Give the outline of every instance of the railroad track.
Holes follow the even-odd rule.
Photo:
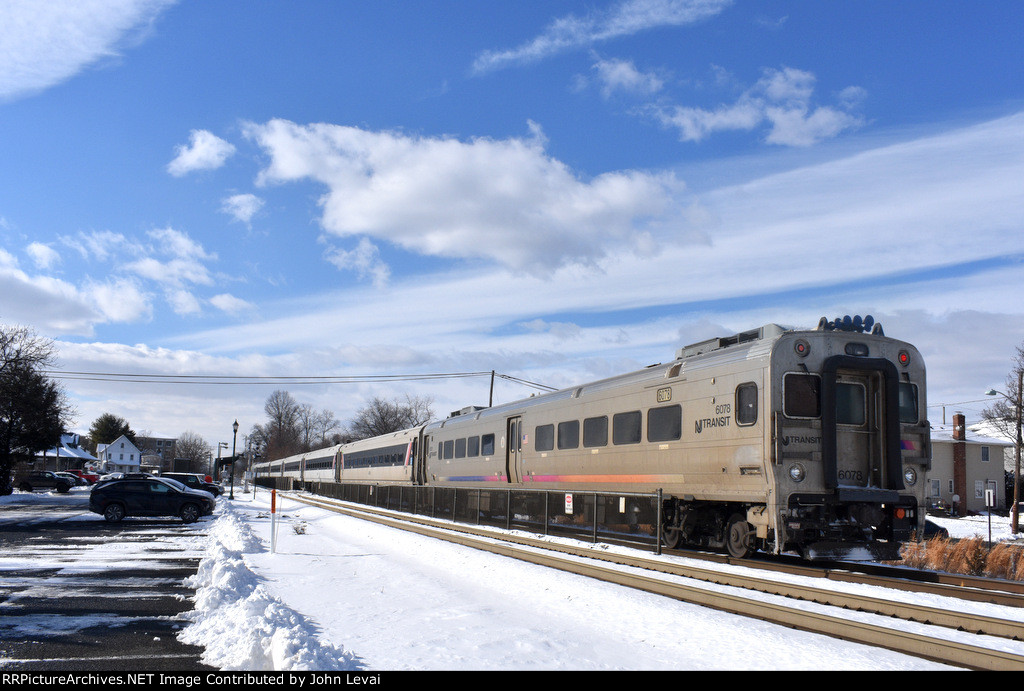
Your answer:
[[[749,568],[712,568],[650,557],[561,543],[427,518],[298,494],[286,494],[291,500],[487,551],[720,610],[846,640],[884,648],[969,669],[992,670],[1024,670],[1024,601],[1010,593],[1012,605],[987,605],[997,613],[979,614],[954,605],[968,589],[945,586],[941,593],[952,601],[927,606],[904,599],[844,591],[835,584],[826,588],[750,572]],[[998,615],[1013,613],[1018,619]]]

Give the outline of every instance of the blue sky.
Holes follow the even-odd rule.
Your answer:
[[[929,402],[955,404],[976,419],[984,389],[1001,386],[1024,331],[1021,301],[1024,205],[1024,5],[1018,2],[805,2],[717,0],[264,2],[141,0],[4,0],[0,16],[0,322],[28,325],[57,341],[63,371],[244,378],[231,385],[65,379],[83,431],[103,411],[122,415],[138,430],[166,437],[193,430],[214,443],[264,420],[263,402],[276,387],[345,421],[371,395],[433,395],[437,413],[487,401],[487,378],[322,384],[249,379],[491,371],[561,387],[671,359],[678,346],[769,322],[813,327],[820,316],[871,313],[890,335],[917,343],[929,364]],[[533,390],[502,380],[495,390],[497,402],[529,395]]]

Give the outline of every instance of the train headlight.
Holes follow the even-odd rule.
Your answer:
[[[795,464],[790,467],[788,473],[790,478],[795,482],[802,482],[806,476],[805,470],[801,464]]]
[[[905,483],[909,486],[913,486],[916,484],[918,477],[916,470],[909,466],[904,469],[904,477]]]

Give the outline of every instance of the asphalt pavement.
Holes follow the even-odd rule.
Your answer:
[[[209,516],[191,525],[176,519],[129,518],[118,524],[107,524],[101,517],[88,511],[88,488],[76,488],[66,495],[16,493],[0,502],[0,671],[190,671],[213,670],[200,661],[201,648],[178,642],[176,633],[189,622],[182,615],[191,609],[193,591],[184,585],[184,579],[196,573],[206,542],[204,528],[213,519]]]

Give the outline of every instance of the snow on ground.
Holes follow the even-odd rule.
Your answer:
[[[204,662],[225,670],[786,670],[917,670],[946,668],[917,658],[798,631],[564,573],[310,507],[278,494],[277,550],[271,552],[270,492],[261,490],[255,494],[236,491],[234,501],[221,496],[216,513],[201,523],[209,542],[197,574],[189,580],[196,591],[190,625],[179,635],[185,641],[206,647]],[[0,501],[39,502],[42,511],[82,511],[70,520],[103,520],[87,511],[78,490],[68,495],[30,495],[19,492]],[[956,537],[988,534],[987,517],[975,519],[936,519]],[[1007,518],[992,517],[994,538],[1011,538]],[[182,539],[195,540],[196,534],[183,532]]]
[[[270,553],[269,493],[261,490],[256,496],[236,494],[235,502],[224,501],[210,532],[213,541],[193,585],[198,587],[194,623],[180,635],[185,641],[206,646],[208,662],[224,669],[409,670],[902,670],[937,669],[943,666],[910,657],[718,612],[423,537],[282,499],[276,552]]]

